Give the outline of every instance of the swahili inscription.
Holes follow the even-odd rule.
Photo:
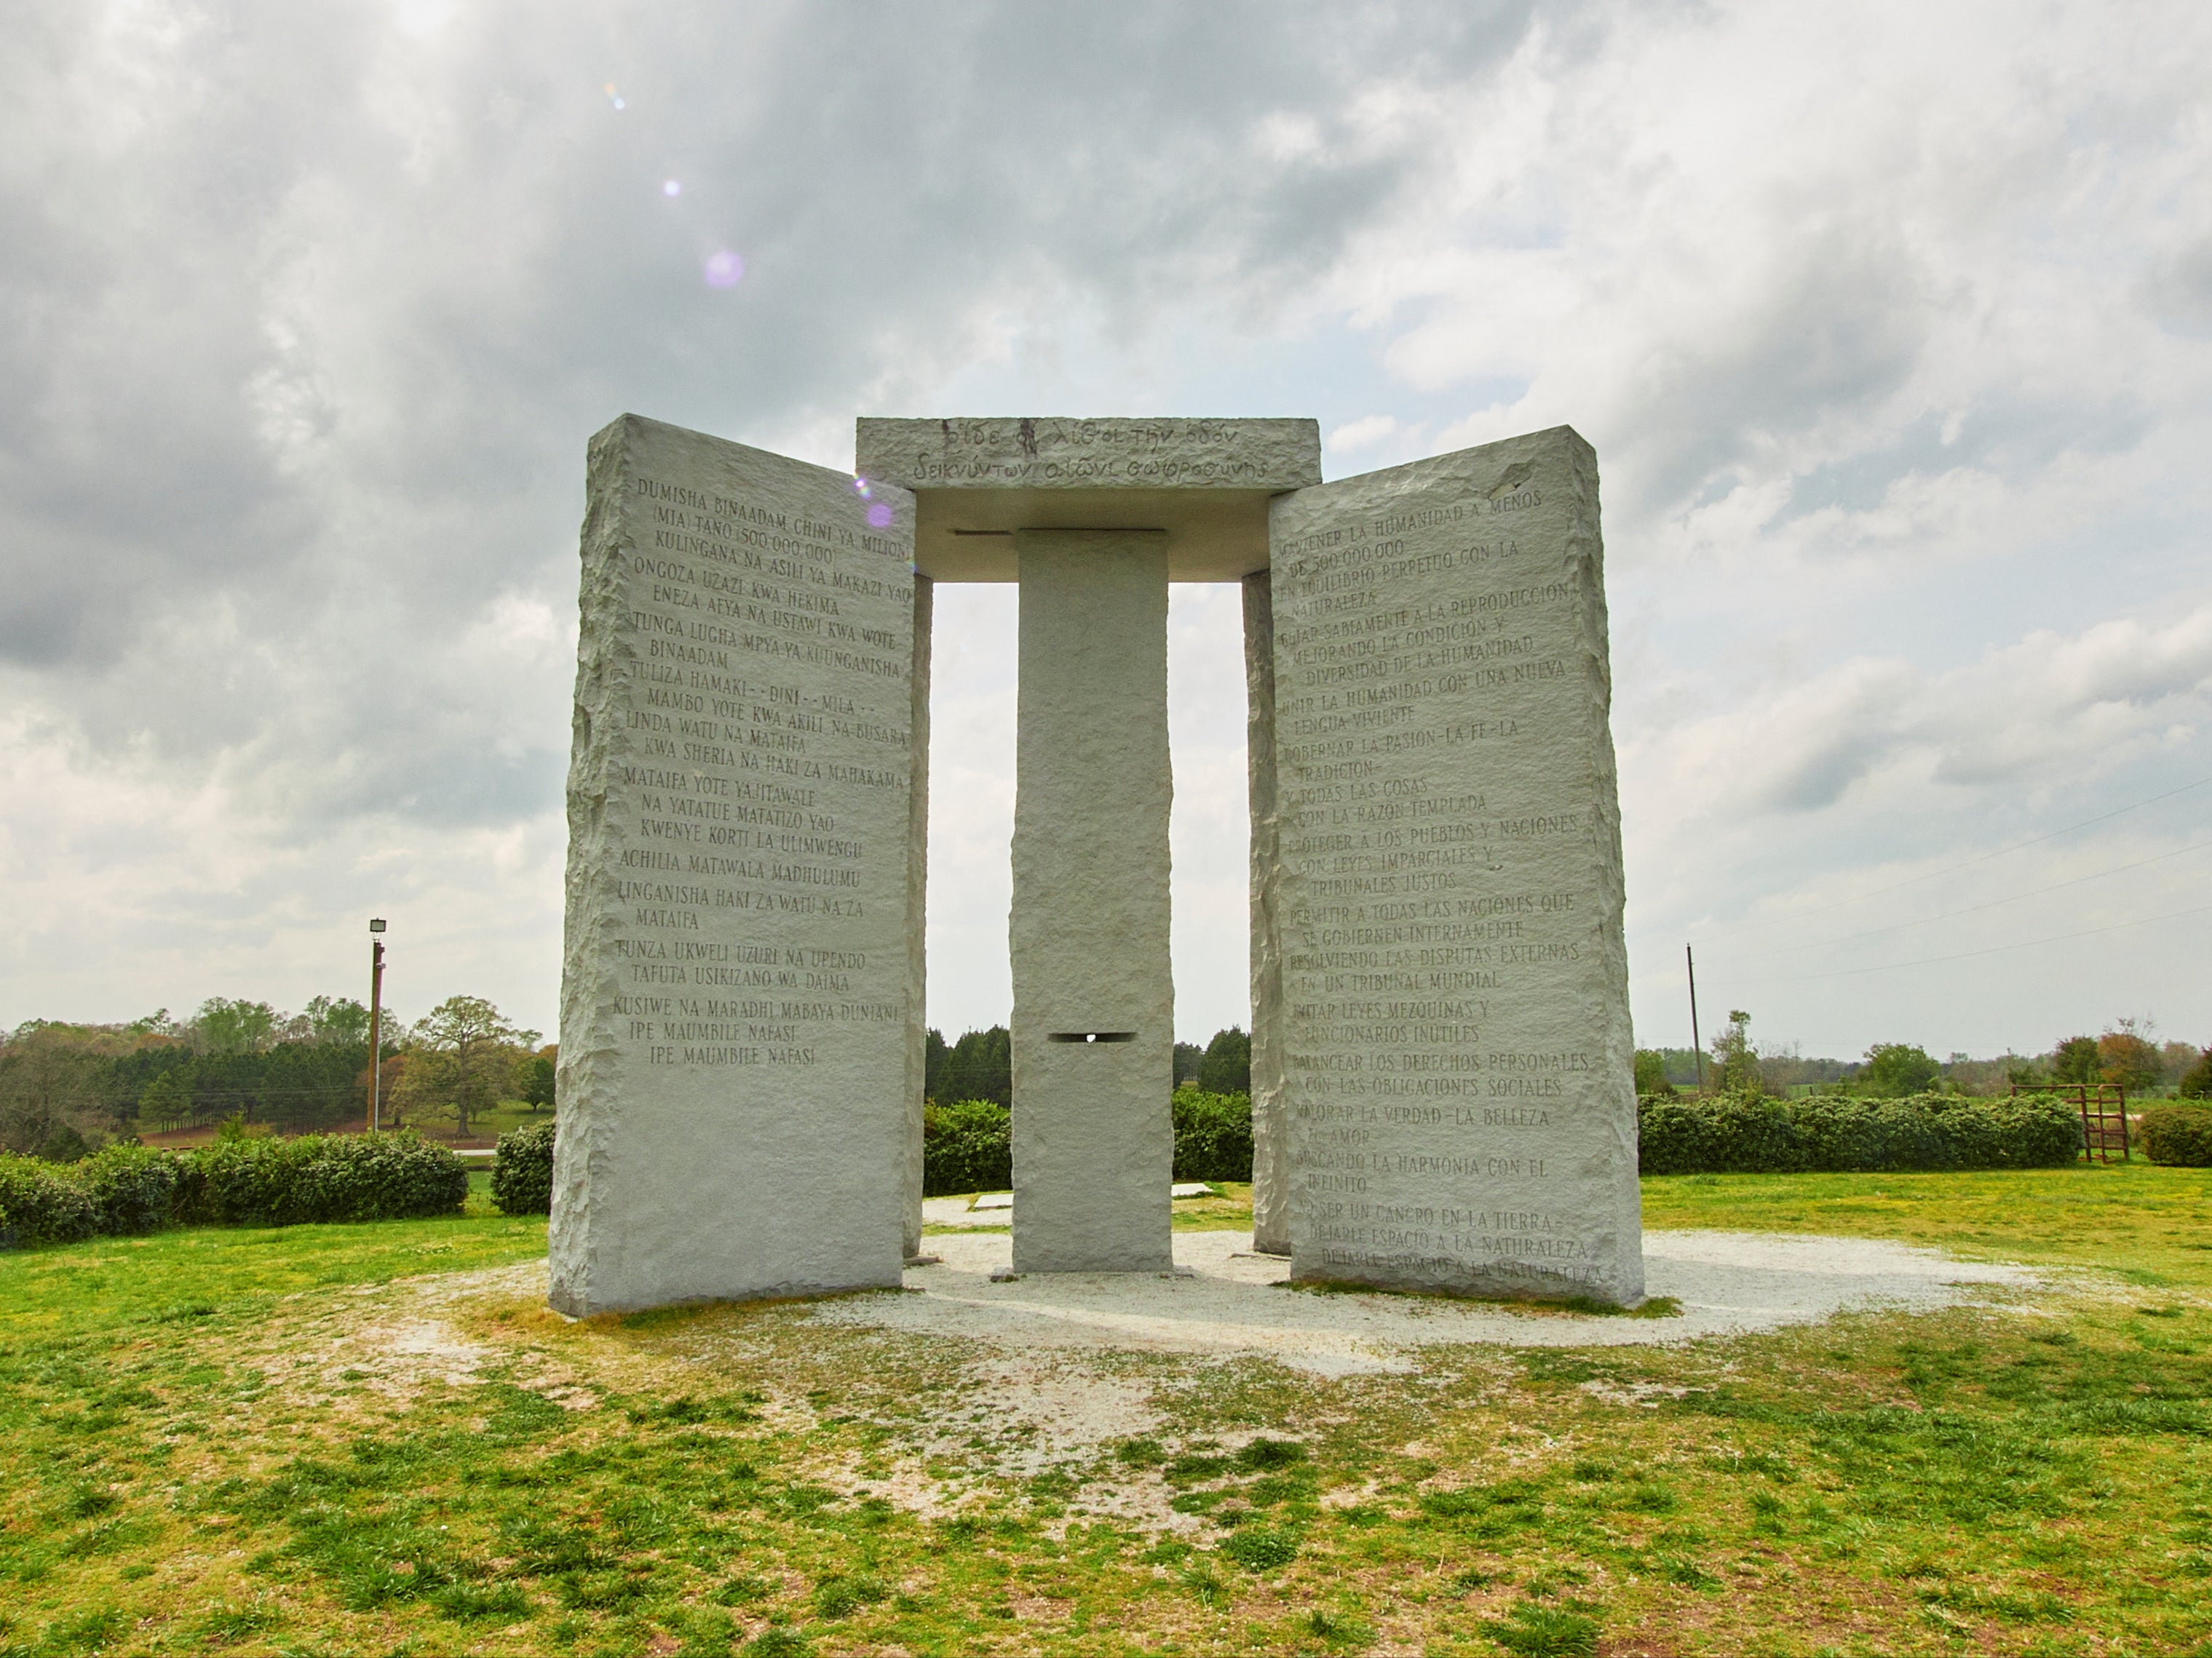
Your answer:
[[[911,497],[835,472],[629,416],[594,440],[585,548],[562,1038],[562,1117],[553,1242],[555,1304],[570,1311],[897,1279],[904,1048],[912,617]],[[760,1151],[799,1133],[820,1135],[821,1145],[776,1168]]]

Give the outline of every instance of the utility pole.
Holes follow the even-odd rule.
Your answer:
[[[386,931],[386,921],[380,918],[372,918],[368,925],[372,937],[372,981],[369,1055],[371,1075],[371,1133],[378,1132],[380,1127],[380,994],[386,948],[380,936]]]
[[[1695,992],[1693,948],[1686,944],[1686,962],[1687,969],[1690,1008],[1692,1028],[1692,1051],[1696,1071],[1698,1090],[1701,1096],[1705,1090],[1701,1038],[1699,1034]]]

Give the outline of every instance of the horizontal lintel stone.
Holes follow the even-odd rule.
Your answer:
[[[1273,496],[1321,482],[1318,422],[1305,419],[1103,419],[1011,418],[861,419],[857,424],[855,471],[861,477],[909,489],[917,498],[916,559],[920,574],[948,581],[1012,581],[1017,578],[1012,531],[1020,529],[1155,529],[1166,532],[1171,580],[1232,581],[1267,565],[1267,508]]]

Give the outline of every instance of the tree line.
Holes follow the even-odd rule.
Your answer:
[[[284,1013],[266,1002],[210,997],[189,1019],[173,1019],[166,1009],[131,1023],[103,1024],[33,1019],[0,1036],[0,1148],[68,1162],[108,1141],[225,1122],[266,1132],[299,1133],[366,1124],[372,1076],[368,1008],[355,999],[317,996],[299,1013]],[[518,1099],[540,1109],[551,1107],[556,1049],[509,1021],[487,999],[463,995],[449,998],[411,1025],[386,1011],[378,1042],[384,1126],[439,1127],[466,1139],[477,1120],[501,1102]]]
[[[986,1029],[968,1031],[950,1045],[938,1029],[927,1031],[926,1097],[943,1104],[980,1099],[1010,1107],[1012,1095],[1011,1038],[1007,1026],[995,1025]],[[1218,1031],[1205,1045],[1179,1042],[1174,1044],[1174,1082],[1178,1088],[1188,1086],[1212,1094],[1249,1094],[1250,1039],[1240,1026]]]
[[[2160,1043],[2151,1021],[2121,1017],[2099,1035],[2076,1035],[2061,1039],[2045,1053],[2031,1055],[2010,1053],[1978,1060],[1960,1051],[1940,1061],[1917,1044],[1875,1042],[1856,1061],[1804,1057],[1795,1046],[1763,1046],[1750,1036],[1750,1013],[1733,1009],[1722,1032],[1711,1040],[1700,1072],[1698,1054],[1690,1048],[1640,1049],[1636,1055],[1637,1092],[1642,1096],[1668,1093],[1703,1083],[1708,1090],[1775,1096],[1802,1092],[1880,1098],[1900,1098],[1932,1092],[1989,1096],[2051,1085],[2116,1084],[2130,1097],[2212,1097],[2212,1048],[2172,1040]]]

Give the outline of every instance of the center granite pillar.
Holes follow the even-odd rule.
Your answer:
[[[1172,1167],[1173,995],[1170,950],[1170,763],[1166,695],[1167,537],[1142,530],[1016,530],[1019,586],[1018,793],[1012,853],[1013,1268],[1017,1272],[1169,1271]]]

